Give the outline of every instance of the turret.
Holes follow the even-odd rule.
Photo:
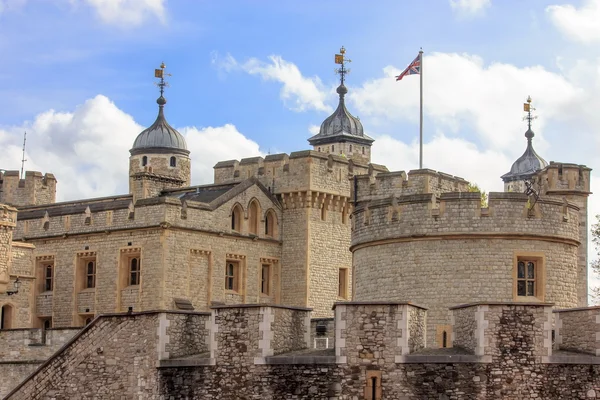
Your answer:
[[[0,172],[0,203],[9,204],[16,207],[20,207],[55,203],[56,197],[56,185],[57,181],[54,175],[49,173],[43,174],[37,171],[25,171],[25,179],[21,179],[19,171],[13,170]]]
[[[164,107],[167,101],[163,95],[166,84],[164,80],[164,72],[165,66],[163,62],[160,69],[156,69],[155,76],[160,78],[160,97],[156,100],[159,107],[157,118],[151,126],[140,133],[135,140],[132,148],[129,167],[130,177],[130,193],[134,195],[134,200],[158,196],[163,189],[185,187],[190,185],[191,168],[189,154],[184,137],[167,122],[164,113]]]
[[[318,134],[308,139],[314,150],[335,155],[341,155],[347,158],[364,163],[370,163],[371,147],[374,140],[368,136],[364,134],[362,123],[348,111],[345,105],[345,96],[348,90],[344,84],[345,76],[349,71],[345,67],[345,63],[350,61],[345,58],[345,50],[342,46],[340,53],[336,55],[336,63],[341,64],[341,68],[337,70],[341,77],[341,84],[336,90],[339,96],[339,104],[335,111],[322,123]]]
[[[7,289],[7,286],[10,280],[10,276],[12,257],[12,250],[11,252],[13,231],[16,226],[17,214],[17,210],[7,205],[0,204],[0,294],[5,293]]]

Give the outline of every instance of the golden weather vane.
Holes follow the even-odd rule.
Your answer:
[[[171,74],[167,73],[165,73],[166,66],[164,62],[162,62],[159,69],[155,69],[155,78],[159,78],[161,82],[155,83],[160,89],[160,94],[162,98],[163,96],[165,87],[169,87],[169,85],[167,81],[164,80],[165,76],[172,76]]]
[[[524,105],[524,111],[528,113],[523,119],[528,121],[528,129],[531,129],[532,120],[536,119],[538,117],[532,115],[532,111],[533,111],[537,110],[531,106],[532,100],[530,96],[528,96],[527,101]]]
[[[341,83],[343,86],[345,79],[345,75],[351,71],[345,67],[345,63],[348,63],[352,61],[350,59],[346,59],[345,55],[346,51],[344,47],[342,46],[340,50],[340,54],[335,54],[335,63],[341,65],[341,67],[334,70],[336,74],[337,73],[340,74],[341,78]]]

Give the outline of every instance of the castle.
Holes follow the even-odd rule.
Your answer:
[[[600,350],[595,341],[597,310],[587,306],[587,199],[590,193],[590,169],[582,165],[546,162],[533,149],[530,117],[526,151],[503,177],[506,192],[492,193],[483,205],[480,193],[471,193],[465,179],[426,169],[394,172],[370,162],[373,139],[367,136],[360,121],[346,109],[344,82],[338,88],[339,106],[309,141],[313,150],[218,162],[214,167],[214,184],[190,187],[190,155],[183,136],[166,122],[163,67],[156,74],[161,78],[157,120],[134,140],[129,159],[129,195],[55,203],[56,179],[52,174],[3,172],[0,179],[0,275],[1,328],[0,335],[0,373],[0,394],[13,398],[113,398],[118,392],[128,398],[240,398],[240,391],[249,390],[243,398],[374,399],[451,398],[571,398],[567,393],[587,394],[600,386],[594,366]],[[572,377],[571,384],[552,383],[552,372]],[[533,385],[515,377],[524,370],[537,375]],[[511,377],[509,384],[494,383],[494,370]],[[573,358],[565,350],[590,354]],[[543,397],[556,392],[568,397]]]

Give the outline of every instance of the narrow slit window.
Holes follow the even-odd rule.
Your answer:
[[[133,258],[130,260],[129,277],[129,285],[139,285],[140,279],[140,267],[141,267],[139,258]]]
[[[269,295],[270,293],[270,284],[271,266],[268,264],[264,264],[262,265],[261,276],[261,293],[265,295]]]
[[[176,157],[172,156],[170,159],[170,166],[172,167],[176,167],[177,162],[176,161]]]
[[[86,266],[86,288],[95,288],[96,276],[96,265],[95,261],[89,261]]]
[[[442,338],[442,346],[443,348],[447,348],[448,347],[447,342],[447,332],[445,331],[443,331]]]
[[[45,291],[53,291],[53,265],[46,265],[44,268],[44,287]]]
[[[148,160],[147,156],[143,156],[142,159],[142,166],[146,166],[148,164]]]

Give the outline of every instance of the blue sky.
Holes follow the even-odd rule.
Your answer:
[[[425,116],[424,166],[470,179],[487,190],[503,190],[499,177],[525,149],[522,103],[531,94],[538,117],[534,125],[536,150],[548,161],[576,162],[595,168],[599,163],[600,93],[600,0],[518,0],[328,1],[71,0],[0,0],[0,169],[19,169],[23,130],[28,130],[27,168],[57,174],[59,200],[127,193],[128,150],[139,132],[153,122],[157,111],[153,71],[163,60],[171,74],[166,114],[170,123],[185,134],[193,161],[192,184],[210,183],[216,161],[308,149],[307,139],[336,105],[338,78],[334,73],[333,55],[344,45],[350,60],[348,108],[362,120],[366,133],[375,138],[373,161],[395,170],[410,170],[418,166],[418,75],[395,82],[394,78],[417,54],[420,46],[424,48]],[[591,197],[591,215],[600,214],[600,201]]]

